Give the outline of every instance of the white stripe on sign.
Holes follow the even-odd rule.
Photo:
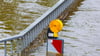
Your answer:
[[[50,52],[59,53],[57,51],[52,44],[53,41],[52,40],[48,40],[48,51]]]

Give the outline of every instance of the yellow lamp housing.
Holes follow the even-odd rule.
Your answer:
[[[53,32],[54,32],[54,37],[58,37],[58,32],[62,30],[63,26],[63,25],[62,21],[58,19],[55,19],[51,21],[49,25],[50,30]]]

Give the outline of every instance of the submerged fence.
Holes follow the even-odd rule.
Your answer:
[[[41,31],[45,28],[46,28],[47,25],[48,27],[49,22],[52,20],[57,18],[68,6],[72,4],[74,0],[61,0],[59,1],[51,8],[39,18],[29,26],[23,31],[17,35],[15,36],[2,39],[0,39],[0,44],[5,45],[2,47],[4,50],[4,54],[1,55],[0,53],[0,56],[10,56],[8,55],[13,56],[14,56],[19,53],[23,50],[34,40],[35,40],[35,39]]]

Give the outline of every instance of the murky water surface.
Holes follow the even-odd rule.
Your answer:
[[[52,1],[54,0],[11,0],[13,1],[9,0],[10,1],[4,0],[0,0],[0,39],[3,38],[10,36],[16,35],[17,34],[21,31],[25,29],[27,26],[33,22],[44,13],[58,1],[59,0]]]
[[[100,54],[100,43],[99,45],[100,41],[100,33],[99,35],[100,31],[100,18],[99,20],[100,16],[100,9],[98,5],[100,5],[100,1],[98,0],[85,0],[79,8],[78,6],[78,11],[72,13],[76,14],[69,17],[72,18],[66,22],[62,32],[60,32],[60,37],[62,37],[65,41],[64,47],[65,45],[64,52],[67,53],[63,55],[66,56],[99,56]],[[94,6],[91,6],[92,5]]]

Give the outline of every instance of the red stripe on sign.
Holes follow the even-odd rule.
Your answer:
[[[62,40],[53,40],[53,42],[52,43],[56,50],[60,53],[62,53]]]

